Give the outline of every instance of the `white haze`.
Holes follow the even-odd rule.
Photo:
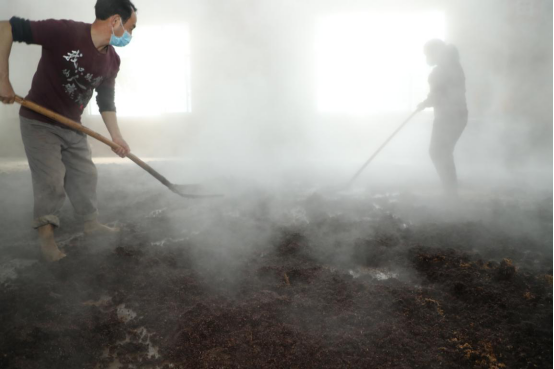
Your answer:
[[[474,208],[517,190],[543,199],[552,195],[552,4],[548,1],[528,1],[529,9],[503,1],[409,1],[221,0],[151,1],[137,0],[138,26],[121,69],[127,84],[115,93],[133,90],[138,110],[120,116],[120,126],[136,155],[177,161],[153,163],[169,179],[178,183],[204,182],[226,192],[230,198],[220,206],[254,208],[267,197],[275,214],[287,214],[295,209],[294,196],[307,196],[347,182],[357,169],[412,111],[423,94],[419,87],[399,104],[389,102],[394,90],[380,96],[373,88],[367,96],[366,109],[359,100],[352,107],[346,97],[358,98],[372,78],[360,79],[360,85],[355,85],[355,76],[349,75],[346,94],[330,94],[330,98],[344,98],[331,113],[321,98],[322,77],[318,66],[330,60],[318,60],[318,48],[326,41],[318,38],[317,29],[322,19],[352,15],[398,14],[403,19],[422,14],[444,14],[444,31],[440,22],[436,32],[458,47],[466,74],[470,120],[455,153],[463,196],[471,199],[471,206],[449,213],[452,219],[492,219],[486,210]],[[366,194],[401,192],[434,199],[440,192],[439,181],[427,154],[433,116],[430,110],[417,115],[366,170],[353,190]],[[422,49],[422,44],[406,45],[397,31],[390,40],[386,32],[373,35],[352,54],[377,59],[378,75],[379,86],[403,86],[398,77],[406,75],[405,67],[417,71],[408,75],[425,79],[417,86],[426,86],[426,68],[422,54],[412,60],[396,60],[406,54],[396,48]],[[95,0],[78,1],[60,0],[41,1],[20,0],[0,2],[0,13],[5,20],[14,15],[32,19],[65,18],[93,22]],[[17,44],[12,48],[11,79],[18,94],[27,94],[40,54],[40,47]],[[24,159],[15,106],[1,106],[0,157]],[[189,39],[185,40],[169,26],[147,36],[150,41],[148,68],[133,47],[148,47],[140,41],[141,33],[166,25],[187,28]],[[255,228],[246,227],[241,235],[229,227],[225,235],[211,235],[219,240],[230,239],[238,245],[243,240],[256,242]],[[97,115],[86,113],[82,122],[105,135],[106,131]],[[190,63],[173,76],[166,70],[177,67],[171,57],[186,54]],[[186,112],[172,111],[176,96],[183,96],[182,107]],[[96,156],[112,155],[99,144],[93,143]],[[145,174],[138,176],[144,182],[155,181]],[[176,222],[190,219],[176,215]],[[217,206],[201,208],[216,212]],[[341,82],[340,76],[327,76]],[[417,29],[416,20],[408,23]],[[369,196],[359,203],[369,203]]]

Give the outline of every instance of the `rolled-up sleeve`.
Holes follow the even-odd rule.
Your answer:
[[[67,21],[50,19],[39,21],[32,21],[17,17],[11,17],[10,22],[12,29],[13,40],[17,42],[25,42],[28,44],[35,44],[40,45],[46,48],[54,48],[59,44],[59,40],[70,33],[69,30]]]
[[[103,84],[96,89],[97,93],[97,98],[96,98],[99,109],[100,112],[109,111],[116,112],[115,99],[115,88],[108,85]]]
[[[13,16],[9,21],[12,29],[12,36],[14,42],[24,42],[28,44],[33,44],[34,42],[31,26],[31,22],[29,20]]]
[[[97,93],[97,103],[100,112],[109,111],[116,112],[115,97],[115,89],[116,79],[119,72],[120,60],[116,53],[114,64],[112,67],[112,72],[108,78],[107,78],[95,89]]]

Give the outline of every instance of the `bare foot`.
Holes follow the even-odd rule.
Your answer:
[[[61,260],[63,258],[67,255],[61,251],[58,247],[55,241],[54,234],[54,227],[50,224],[38,228],[41,247],[41,251],[44,258],[47,262],[53,262]]]
[[[92,221],[86,222],[84,224],[84,231],[85,235],[105,235],[116,234],[120,232],[120,229],[116,227],[109,227],[100,223],[96,220]]]

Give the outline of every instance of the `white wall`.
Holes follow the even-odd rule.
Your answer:
[[[192,63],[192,114],[143,119],[121,119],[121,126],[135,152],[145,156],[178,156],[204,160],[227,160],[234,163],[257,159],[276,165],[277,159],[287,162],[318,161],[324,165],[332,161],[349,162],[352,167],[363,161],[407,114],[400,113],[357,117],[321,114],[316,111],[314,69],[314,23],[317,15],[348,11],[371,11],[376,9],[421,11],[441,8],[447,13],[447,38],[459,47],[466,72],[471,123],[457,150],[461,171],[471,171],[481,164],[485,169],[499,165],[509,166],[515,159],[508,154],[515,152],[520,167],[527,168],[536,162],[551,167],[552,139],[552,11],[541,13],[523,21],[510,10],[511,2],[492,0],[485,4],[479,0],[431,1],[359,1],[193,0],[173,2],[136,0],[140,25],[184,20],[190,24]],[[422,115],[402,133],[380,157],[383,163],[430,166],[427,154],[431,115]],[[3,1],[2,14],[15,14],[28,18],[65,17],[87,21],[93,21],[93,0],[65,1],[44,0],[39,8],[36,1],[19,0],[8,5]],[[12,58],[12,74],[16,89],[24,93],[29,86],[39,54],[38,47],[15,45]],[[0,156],[22,154],[17,129],[16,114],[13,108],[1,107]],[[522,55],[525,62],[535,62],[532,67],[510,65],[506,62]],[[98,118],[87,118],[83,122],[102,132],[106,132]],[[525,84],[524,95],[516,92],[524,81],[533,81]],[[96,154],[110,153],[96,146]],[[492,158],[495,162],[484,164],[483,158]],[[548,7],[548,1],[533,0]],[[145,94],[163,92],[145,90]]]

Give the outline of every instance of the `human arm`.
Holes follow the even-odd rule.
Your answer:
[[[421,111],[427,108],[434,108],[440,97],[443,93],[445,81],[445,77],[441,67],[435,67],[431,73],[428,80],[429,84],[429,92],[427,98],[418,105],[417,109]]]
[[[123,138],[118,125],[116,111],[102,111],[101,114],[103,120],[111,136],[112,140],[122,148],[118,149],[111,149],[121,157],[124,157],[131,152],[129,146]]]
[[[96,88],[97,96],[96,100],[103,120],[109,132],[113,142],[121,146],[119,149],[113,149],[111,150],[121,157],[125,157],[131,151],[128,144],[123,138],[118,124],[115,103],[115,74]]]
[[[8,21],[0,21],[0,101],[7,104],[12,104],[15,100],[15,94],[9,79],[9,58],[13,42],[24,42],[27,44],[35,44],[43,46],[45,48],[55,48],[60,38],[67,33],[67,21],[48,20],[40,21],[32,21],[14,16]]]
[[[418,104],[417,109],[419,111],[421,111],[431,106],[428,100],[430,99],[427,99]]]
[[[431,108],[434,107],[434,103],[436,99],[436,92],[433,85],[431,83],[430,86],[430,92],[429,92],[427,97],[425,100],[418,104],[417,109],[419,111],[421,111],[427,108]]]
[[[13,42],[12,29],[10,23],[7,21],[1,21],[0,24],[0,100],[5,104],[13,104],[15,100],[15,93],[9,79],[9,58]]]
[[[117,72],[112,75],[96,88],[97,95],[96,99],[98,107],[104,122],[114,142],[121,146],[122,148],[118,150],[111,150],[122,157],[130,153],[130,148],[123,138],[118,125],[115,102],[115,80]]]

